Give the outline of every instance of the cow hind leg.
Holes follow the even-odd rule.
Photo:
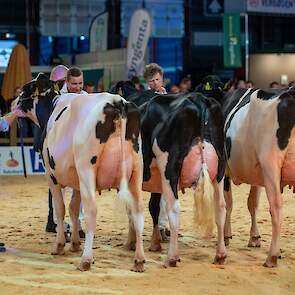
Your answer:
[[[151,244],[149,248],[149,251],[156,252],[160,252],[162,249],[160,241],[161,241],[160,233],[159,228],[158,222],[160,210],[161,193],[151,193],[151,195],[149,203],[149,211],[152,217],[153,221],[153,231],[152,235]]]
[[[224,181],[224,196],[226,204],[226,216],[224,232],[224,237],[225,245],[228,246],[229,246],[230,242],[230,239],[232,239],[231,219],[232,208],[233,204],[232,198],[231,181],[229,177],[227,176],[225,176]]]
[[[79,211],[81,199],[80,192],[74,189],[73,193],[69,207],[69,211],[72,224],[71,244],[70,251],[75,252],[77,252],[81,250],[80,245],[81,245],[80,241],[78,225],[79,215]]]
[[[131,193],[132,199],[131,203],[127,209],[129,217],[129,235],[127,244],[131,245],[134,244],[134,235],[136,238],[135,249],[134,264],[131,270],[137,272],[144,272],[145,270],[144,266],[145,260],[143,245],[143,241],[144,217],[144,207],[142,193],[142,176],[141,167],[139,159],[139,156],[134,156],[137,157],[137,162],[135,159],[135,164],[133,168],[132,176],[129,183],[129,189]]]
[[[259,196],[261,189],[260,187],[251,186],[251,187],[247,203],[249,212],[251,216],[251,223],[250,236],[248,244],[248,247],[261,247],[261,238],[258,229],[256,218],[258,209],[259,201]]]
[[[85,223],[86,233],[84,248],[80,264],[78,267],[79,270],[84,271],[89,270],[93,261],[93,252],[92,248],[93,244],[93,240],[96,227],[96,221],[97,209],[95,199],[95,193],[96,189],[95,176],[92,170],[85,171],[85,167],[82,175],[82,172],[79,176],[80,184],[80,190],[84,212]]]
[[[217,228],[217,244],[216,255],[214,259],[214,264],[224,264],[227,256],[226,251],[224,236],[224,227],[226,216],[226,205],[223,192],[223,180],[219,183],[215,180],[213,184],[214,188],[215,204],[215,220]]]
[[[66,240],[65,241],[64,228],[65,206],[60,186],[52,183],[51,179],[49,182],[49,186],[52,193],[54,205],[55,212],[57,221],[57,225],[56,230],[57,230],[56,241],[54,245],[53,249],[51,253],[53,255],[64,255],[65,253],[64,249]]]
[[[268,255],[266,260],[264,264],[265,267],[277,267],[277,260],[280,256],[280,252],[279,243],[280,235],[282,220],[282,206],[283,202],[280,187],[280,173],[276,173],[280,170],[276,167],[263,167],[264,177],[264,182],[267,196],[269,203],[270,209],[269,209],[271,217],[272,225],[272,238]]]
[[[180,205],[179,200],[174,197],[174,195],[170,195],[170,197],[166,198],[167,192],[164,192],[166,199],[167,212],[169,221],[170,231],[170,239],[169,244],[168,255],[166,260],[164,264],[164,267],[169,267],[167,266],[175,267],[180,260],[178,246],[178,236],[180,221]]]

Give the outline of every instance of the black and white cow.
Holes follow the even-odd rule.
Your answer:
[[[129,226],[128,247],[135,249],[135,261],[133,271],[144,271],[144,255],[142,237],[144,224],[142,190],[142,161],[140,131],[140,116],[137,107],[133,104],[128,102],[118,95],[106,93],[85,95],[71,94],[59,95],[59,83],[50,81],[44,74],[39,74],[37,78],[24,86],[18,102],[20,109],[31,119],[44,130],[44,138],[42,154],[44,160],[50,189],[53,195],[57,218],[57,238],[52,254],[64,255],[65,237],[63,231],[63,221],[65,213],[65,207],[62,196],[61,188],[67,186],[74,188],[75,196],[70,203],[70,214],[73,226],[71,241],[71,251],[78,251],[80,246],[78,231],[78,220],[80,197],[84,207],[85,216],[86,236],[84,250],[79,270],[89,270],[93,257],[92,247],[96,223],[96,211],[95,192],[111,188],[120,188],[119,194],[126,197],[128,206]]]
[[[251,215],[252,225],[251,225],[249,246],[260,246],[260,237],[257,226],[256,217],[260,187],[265,187],[267,196],[269,202],[272,225],[272,238],[269,251],[264,266],[269,267],[273,267],[277,266],[277,259],[280,255],[280,250],[279,243],[282,220],[282,209],[283,203],[282,194],[283,186],[288,185],[295,186],[295,135],[294,131],[295,121],[295,88],[290,88],[281,90],[276,93],[266,91],[259,89],[239,89],[227,96],[224,106],[225,119],[225,137],[227,161],[231,178],[235,184],[246,183],[251,184],[251,189],[248,201],[248,207]],[[225,235],[231,235],[230,222],[230,213],[227,214],[226,231]],[[229,188],[229,182],[226,186],[229,194],[228,211],[231,212],[232,200]]]
[[[141,128],[144,165],[144,175],[143,190],[153,192],[149,206],[153,218],[154,228],[150,250],[161,250],[158,225],[159,205],[159,199],[161,192],[166,199],[167,209],[171,233],[168,255],[164,266],[175,266],[179,260],[178,245],[179,215],[180,206],[178,196],[178,191],[188,187],[194,187],[201,182],[202,175],[206,175],[206,180],[214,184],[215,214],[218,233],[218,243],[214,262],[220,264],[224,263],[226,256],[226,251],[224,241],[225,203],[223,193],[223,180],[225,165],[223,128],[223,118],[220,106],[214,99],[206,98],[202,95],[194,93],[175,95],[157,95],[152,91],[144,91],[143,93],[130,95],[126,98],[140,105],[141,121]],[[196,199],[204,202],[201,209],[197,209],[204,226],[212,226],[212,213],[214,213],[213,196],[206,192],[196,190]],[[123,95],[131,91],[130,86],[127,90],[121,82],[116,90]]]

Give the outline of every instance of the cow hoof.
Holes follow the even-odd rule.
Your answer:
[[[125,248],[130,251],[135,251],[136,249],[136,242],[134,241],[130,242],[128,242],[125,244]]]
[[[77,268],[78,270],[83,271],[89,271],[91,267],[92,261],[91,263],[91,259],[86,259],[81,261],[79,266]]]
[[[163,266],[166,268],[171,267],[175,267],[177,266],[177,262],[180,262],[181,261],[179,257],[174,257],[176,258],[167,258]]]
[[[232,236],[228,236],[230,237],[224,237],[224,240],[225,246],[229,246],[230,244],[230,239],[232,239]]]
[[[225,262],[227,255],[225,254],[219,254],[221,255],[217,255],[215,256],[213,264],[220,265],[224,265],[225,263]]]
[[[65,255],[65,251],[64,250],[65,244],[63,244],[59,243],[55,248],[51,253],[53,255]]]
[[[82,249],[80,247],[81,243],[79,242],[72,242],[71,244],[70,251],[73,252],[78,252]]]
[[[161,252],[162,250],[161,244],[159,243],[160,244],[154,243],[152,243],[149,248],[149,251],[154,252]]]
[[[262,265],[265,267],[270,267],[268,268],[277,267],[277,261],[278,257],[276,256],[270,256],[272,257],[267,257],[267,258],[264,264]]]
[[[250,237],[250,239],[248,243],[248,247],[261,247],[261,237],[259,236],[252,236],[254,237]]]
[[[145,260],[141,260],[141,261],[136,260],[135,259],[134,264],[131,270],[131,271],[138,272],[144,272],[145,270],[144,263],[145,265]]]

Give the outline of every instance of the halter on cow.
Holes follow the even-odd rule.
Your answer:
[[[78,217],[80,198],[82,199],[85,214],[86,236],[84,250],[79,269],[84,271],[89,269],[93,259],[92,246],[96,223],[96,211],[95,192],[111,188],[120,189],[119,194],[126,199],[127,209],[129,220],[129,233],[127,245],[130,249],[135,249],[135,261],[133,271],[144,271],[144,255],[142,237],[144,222],[143,214],[142,183],[142,165],[139,111],[135,105],[126,101],[120,96],[106,93],[86,95],[68,94],[59,96],[60,82],[52,82],[43,74],[39,74],[37,78],[24,86],[18,103],[22,111],[43,129],[44,141],[42,149],[42,156],[44,160],[49,186],[52,192],[57,216],[57,238],[52,254],[64,255],[65,238],[63,231],[63,221],[65,213],[65,207],[62,196],[61,188],[67,186],[74,188],[75,196],[70,203],[70,212],[73,228],[71,239],[71,251],[79,251],[80,245],[78,230]]]

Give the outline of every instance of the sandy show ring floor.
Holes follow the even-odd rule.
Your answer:
[[[228,249],[227,265],[217,266],[212,264],[215,252],[215,239],[205,240],[198,236],[193,227],[193,200],[191,190],[184,195],[180,195],[181,207],[181,232],[183,236],[179,240],[181,263],[175,268],[164,269],[161,264],[167,252],[167,244],[163,244],[163,253],[152,253],[148,251],[152,225],[148,210],[148,194],[144,194],[145,202],[145,216],[144,247],[147,260],[145,273],[140,274],[129,271],[133,258],[133,253],[124,249],[123,245],[127,237],[127,219],[121,214],[116,214],[115,191],[105,192],[97,198],[98,213],[97,220],[97,228],[94,243],[94,255],[96,261],[90,272],[82,273],[76,269],[81,255],[69,252],[69,244],[66,245],[66,255],[61,257],[51,256],[50,253],[55,236],[44,231],[47,218],[47,186],[44,176],[32,176],[27,179],[20,177],[0,177],[0,242],[4,242],[8,247],[8,251],[0,254],[0,294],[158,294],[246,294],[272,294],[295,294],[295,198],[293,193],[285,188],[282,232],[281,237],[282,258],[277,269],[269,269],[262,267],[269,246],[271,235],[271,225],[265,193],[261,197],[261,201],[258,220],[262,243],[262,248],[247,248],[250,219],[246,205],[249,186],[244,185],[233,188],[234,196],[234,205],[232,223],[234,237]]]

